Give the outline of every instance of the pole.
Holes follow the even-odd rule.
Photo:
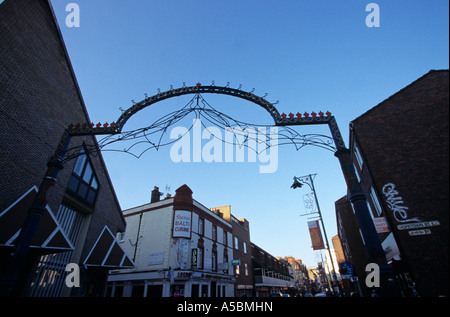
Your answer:
[[[313,181],[313,178],[311,174],[309,176],[311,181],[312,189],[314,194],[315,200],[317,207],[320,221],[324,232],[324,236],[326,245],[326,248],[328,252],[332,266],[332,271],[333,269],[332,275],[331,273],[332,278],[331,280],[335,282],[337,287],[339,284],[337,280],[336,272],[333,259],[331,253],[325,228],[318,200]],[[338,294],[339,292],[339,286],[338,288]]]
[[[365,196],[357,179],[350,152],[345,146],[335,119],[333,117],[327,122],[337,149],[334,155],[338,158],[348,189],[348,197],[359,225],[369,257],[368,262],[377,264],[380,269],[380,286],[379,290],[382,297],[393,297],[401,296],[398,286],[393,283],[393,273],[391,267],[387,264],[386,256],[368,208],[367,201]]]
[[[71,138],[69,133],[66,129],[54,154],[47,164],[47,170],[44,177],[41,182],[38,192],[30,208],[14,247],[1,272],[0,279],[0,296],[11,296],[15,292],[14,288],[17,283],[19,274],[24,263],[30,246],[42,217],[46,213],[47,197],[47,192],[56,182],[59,173],[63,168],[61,162],[64,156]]]

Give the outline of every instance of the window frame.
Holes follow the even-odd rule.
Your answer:
[[[78,157],[71,174],[67,185],[66,190],[88,205],[93,206],[95,205],[100,190],[100,186],[97,174],[84,144],[83,144]],[[86,176],[86,172],[89,168],[90,172],[89,181],[85,180]]]
[[[213,224],[212,227],[211,231],[212,235],[212,240],[216,242],[217,242],[217,226]]]
[[[205,235],[204,234],[204,230],[205,222],[203,218],[199,217],[198,220],[198,234],[201,236]]]

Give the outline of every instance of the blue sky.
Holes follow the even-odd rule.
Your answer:
[[[139,101],[158,92],[196,83],[224,86],[229,82],[231,87],[251,91],[273,102],[278,100],[277,109],[281,112],[329,111],[336,117],[345,141],[348,146],[348,124],[354,119],[432,69],[448,69],[449,51],[448,0],[414,0],[376,1],[380,9],[380,28],[366,27],[366,5],[372,1],[356,0],[335,1],[273,0],[186,1],[176,0],[159,1],[141,0],[119,1],[51,0],[86,105],[93,122],[113,122],[121,115],[120,107],[126,109],[132,105],[131,100]],[[331,152],[311,146],[296,150],[292,144],[279,147],[277,172],[269,174],[259,174],[260,162],[206,163],[175,163],[170,160],[169,147],[149,150],[139,159],[120,153],[105,152],[104,157],[123,210],[148,202],[154,185],[159,186],[162,192],[168,184],[171,192],[185,183],[193,190],[195,199],[207,207],[231,205],[233,215],[249,219],[252,241],[275,256],[294,256],[310,266],[320,261],[319,252],[312,250],[307,225],[307,217],[299,216],[306,211],[301,198],[307,189],[290,190],[293,177],[317,173],[315,185],[329,240],[337,233],[334,202],[346,193],[345,183],[337,160]],[[270,116],[258,106],[232,97],[203,95],[209,103],[237,120],[270,124]],[[129,120],[124,130],[151,125],[157,119],[185,105],[190,98],[180,97],[158,103]],[[80,9],[80,27],[68,28],[65,23],[67,3],[76,2]],[[295,127],[300,134],[319,133],[329,135],[326,125]]]

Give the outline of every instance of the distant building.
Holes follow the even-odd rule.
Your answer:
[[[300,259],[295,259],[294,257],[290,256],[285,256],[283,259],[289,263],[293,270],[294,283],[295,287],[294,288],[300,293],[309,291],[310,283],[306,266],[302,264],[302,260]]]
[[[66,128],[72,123],[91,123],[56,20],[50,2],[46,0],[7,0],[0,3],[0,124],[0,168],[2,175],[0,182],[0,273],[4,269],[30,206],[47,169],[47,161],[54,153]],[[126,224],[104,161],[101,153],[87,154],[85,145],[96,145],[96,138],[91,136],[73,138],[69,147],[78,149],[79,157],[66,162],[54,187],[49,190],[47,197],[48,204],[31,245],[13,294],[20,296],[53,297],[64,296],[100,296],[104,294],[108,270],[112,268],[133,267],[132,263],[114,238],[117,232],[124,231]],[[65,284],[66,266],[70,263],[78,264],[81,269],[80,287],[67,288]]]
[[[449,198],[449,70],[431,71],[371,109],[350,123],[350,148],[357,176],[367,199],[369,209],[387,258],[392,267],[404,295],[412,296],[417,292],[422,296],[449,296],[449,232],[448,228]],[[351,216],[351,207],[340,208],[338,223],[349,237],[345,238],[340,234],[345,252],[347,243],[355,239],[350,237],[351,228],[345,225],[345,213]],[[339,205],[346,204],[345,199],[341,199]]]
[[[254,271],[255,287],[255,297],[267,297],[276,292],[286,293],[295,288],[294,277],[292,274],[292,267],[285,261],[280,260],[270,254],[252,242],[251,248]]]
[[[191,190],[186,184],[177,189],[174,197],[160,200],[158,187],[153,190],[151,203],[125,210],[124,214],[128,224],[125,234],[120,237],[121,244],[124,250],[133,257],[136,267],[128,270],[112,271],[108,279],[108,291],[107,296],[126,297],[225,297],[234,296],[235,280],[232,263],[234,254],[231,215],[226,213],[212,211],[193,199]]]
[[[345,196],[335,202],[338,235],[342,245],[343,253],[345,260],[351,268],[351,272],[345,272],[348,277],[348,282],[346,277],[344,280],[345,292],[348,293],[356,293],[365,296],[370,296],[370,290],[366,288],[365,283],[364,283],[366,274],[365,269],[369,259],[368,254],[362,239],[362,235],[359,228],[358,222],[354,214],[350,203]]]

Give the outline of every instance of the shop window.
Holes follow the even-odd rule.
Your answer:
[[[204,283],[201,287],[201,297],[208,297],[208,291],[209,285],[205,284]]]
[[[199,297],[199,284],[192,284],[191,287],[191,297]]]
[[[148,297],[157,298],[161,298],[162,296],[163,289],[163,285],[148,285],[147,288],[147,292],[146,296]]]
[[[144,285],[133,285],[132,288],[132,292],[131,297],[143,297],[144,293]]]

